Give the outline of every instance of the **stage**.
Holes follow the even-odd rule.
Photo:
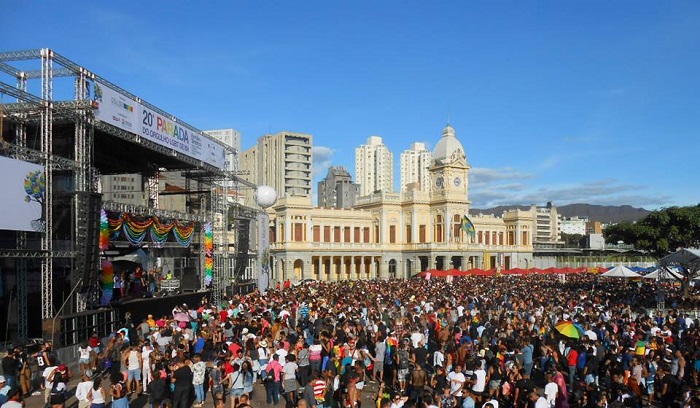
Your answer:
[[[157,318],[164,316],[172,317],[172,310],[177,305],[187,304],[191,308],[198,308],[203,298],[210,299],[211,291],[199,291],[195,292],[191,292],[152,297],[129,298],[113,303],[113,307],[118,311],[118,320],[123,323],[125,313],[130,312],[134,323],[138,324],[150,314]]]

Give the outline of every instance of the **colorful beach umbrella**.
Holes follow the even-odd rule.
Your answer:
[[[579,339],[583,336],[584,332],[580,326],[576,324],[571,321],[565,320],[567,321],[560,321],[555,325],[555,329],[561,334],[567,337],[575,339]]]

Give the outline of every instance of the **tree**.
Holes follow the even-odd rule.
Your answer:
[[[572,234],[562,233],[561,236],[562,241],[565,243],[565,247],[572,248],[581,248],[586,246],[586,236],[579,234]]]
[[[623,222],[608,227],[603,232],[606,243],[616,243],[620,241],[634,245],[637,249],[646,251],[652,255],[658,260],[682,248],[698,248],[700,244],[700,203],[699,205],[682,207],[674,206],[654,211],[635,223]],[[679,277],[686,295],[689,281],[700,274],[700,269],[688,263],[688,265],[681,265],[684,273]]]

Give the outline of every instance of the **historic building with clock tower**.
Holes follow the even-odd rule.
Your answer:
[[[458,139],[454,128],[448,124],[443,129],[432,155],[432,162],[428,169],[431,183],[429,189],[413,189],[401,192],[378,191],[357,198],[356,205],[349,209],[334,209],[313,207],[310,199],[302,197],[283,197],[268,211],[270,218],[270,245],[272,279],[297,281],[303,279],[327,280],[332,281],[383,278],[409,278],[423,271],[433,269],[448,270],[524,268],[533,265],[533,215],[530,211],[513,210],[499,216],[476,214],[471,211],[469,196],[469,177],[470,167],[463,145]],[[475,226],[473,231],[463,228],[467,219]]]

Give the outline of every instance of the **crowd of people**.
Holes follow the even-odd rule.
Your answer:
[[[151,316],[136,322],[126,315],[123,327],[103,341],[95,335],[80,346],[76,376],[82,378],[75,391],[80,407],[128,407],[134,396],[145,393],[152,407],[200,407],[206,402],[218,407],[247,408],[264,399],[268,406],[341,408],[375,405],[379,408],[419,407],[462,408],[586,407],[699,406],[695,391],[700,383],[700,327],[694,316],[674,309],[683,299],[697,299],[698,292],[693,288],[683,298],[680,288],[668,283],[663,289],[668,310],[656,311],[658,284],[578,274],[563,278],[542,275],[403,280],[339,282],[309,282],[231,297],[215,305],[204,297],[199,305],[177,305],[168,316]],[[12,394],[15,400],[33,391],[33,381],[39,380],[46,403],[56,408],[65,407],[67,383],[72,373],[65,365],[58,365],[47,343],[35,357],[14,349],[1,365],[15,365],[11,385],[6,374],[0,390],[21,389]],[[27,367],[38,358],[44,369],[31,370]],[[557,327],[570,323],[574,330],[562,333]]]

